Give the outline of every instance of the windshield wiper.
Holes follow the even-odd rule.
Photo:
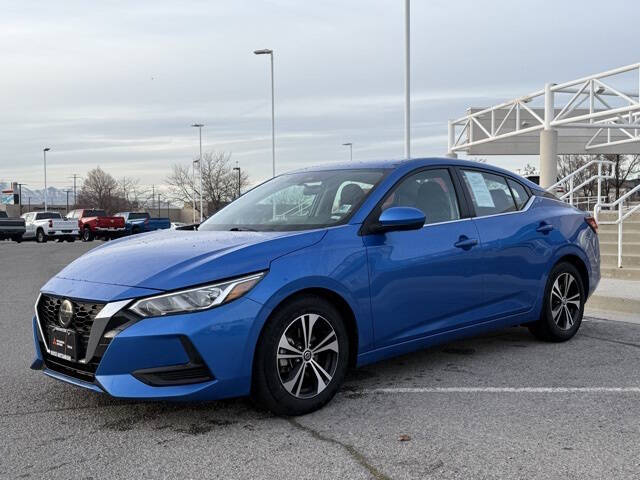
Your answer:
[[[257,230],[249,228],[239,227],[233,227],[229,229],[229,231],[233,231],[248,232],[257,232]]]

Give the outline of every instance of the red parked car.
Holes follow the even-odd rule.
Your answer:
[[[106,240],[119,237],[126,233],[125,226],[125,221],[123,217],[113,216],[107,216],[104,210],[94,209],[79,209],[71,211],[67,217],[69,219],[77,219],[80,233],[80,238],[84,241],[92,241],[94,238]]]

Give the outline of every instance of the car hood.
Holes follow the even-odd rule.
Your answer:
[[[273,259],[319,242],[327,230],[318,230],[303,232],[245,232],[164,230],[109,242],[87,253],[64,268],[56,277],[65,279],[161,290],[171,290],[268,269]]]

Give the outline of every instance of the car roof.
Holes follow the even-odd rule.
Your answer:
[[[408,160],[394,159],[396,160],[381,160],[354,162],[342,162],[328,163],[296,170],[286,173],[297,173],[317,171],[345,170],[354,169],[387,169],[391,170],[402,167],[408,170],[433,165],[457,166],[462,167],[479,168],[499,174],[506,175],[517,178],[520,182],[525,184],[530,188],[536,190],[542,190],[540,186],[523,177],[505,169],[485,163],[444,157],[427,157]]]

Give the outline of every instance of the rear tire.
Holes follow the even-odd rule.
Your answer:
[[[22,235],[17,235],[13,237],[12,240],[17,243],[21,243],[22,241]]]
[[[45,243],[47,242],[47,238],[42,229],[38,229],[36,233],[36,239],[37,243]]]
[[[307,295],[293,300],[277,310],[267,322],[257,344],[254,363],[252,395],[257,404],[265,407],[278,415],[288,415],[293,416],[306,414],[321,408],[333,398],[344,378],[348,368],[349,352],[349,342],[346,328],[338,310],[323,298],[313,295]]]
[[[586,297],[583,283],[580,273],[572,264],[564,262],[558,264],[552,269],[545,288],[543,309],[539,320],[527,325],[531,333],[540,340],[555,342],[562,342],[571,339],[577,332],[581,325]]]
[[[84,242],[88,242],[93,240],[93,235],[90,229],[85,227],[82,232],[82,239]]]

